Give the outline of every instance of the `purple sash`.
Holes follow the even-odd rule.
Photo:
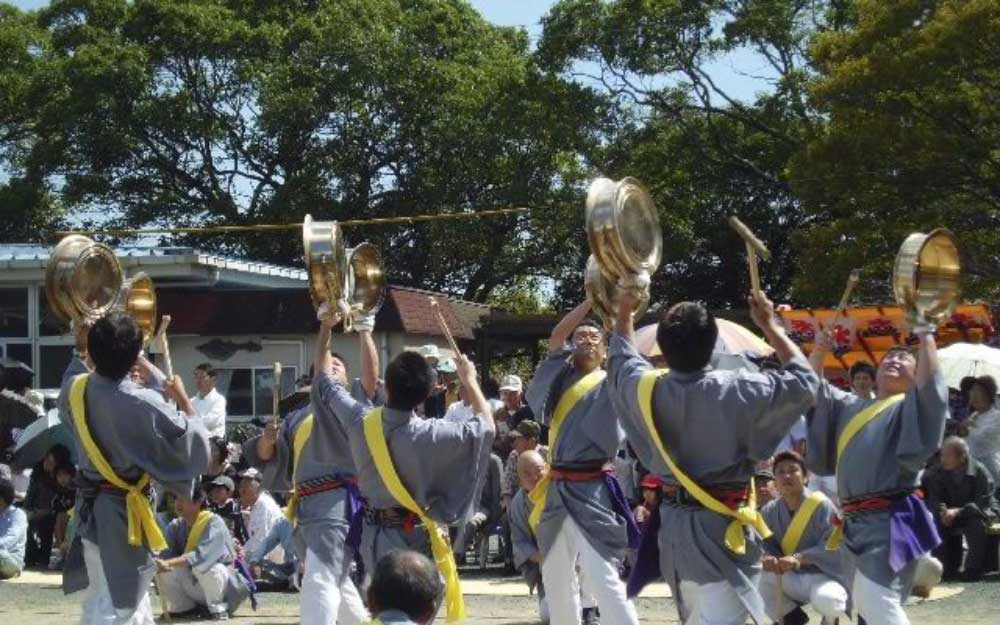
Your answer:
[[[360,547],[362,528],[364,520],[364,501],[356,482],[353,478],[344,480],[347,496],[349,530],[346,539],[346,544],[353,548],[357,552]]]
[[[941,540],[932,516],[922,499],[915,494],[894,500],[889,509],[890,538],[889,561],[890,567],[897,574],[910,562],[929,552],[940,544]]]
[[[628,548],[633,549],[638,548],[640,537],[640,532],[616,476],[610,472],[603,473],[605,484],[608,490],[610,496],[613,509],[625,519],[628,541]]]
[[[253,612],[258,609],[258,602],[256,596],[256,585],[246,563],[242,558],[239,558],[234,561],[234,567],[237,572],[244,580],[248,589]]]
[[[655,507],[651,512],[642,530],[635,563],[627,581],[627,597],[631,599],[637,596],[645,586],[662,578],[660,567],[660,555],[658,541],[658,535],[661,523],[659,507]]]

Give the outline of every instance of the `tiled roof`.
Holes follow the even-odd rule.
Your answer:
[[[439,336],[443,334],[436,316],[430,305],[430,297],[436,297],[444,318],[451,332],[456,339],[474,340],[473,328],[456,311],[455,302],[440,293],[394,286],[389,288],[388,299],[398,312],[401,324],[407,333]]]

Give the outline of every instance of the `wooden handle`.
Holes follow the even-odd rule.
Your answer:
[[[429,297],[430,304],[436,315],[440,326],[444,334],[456,356],[461,353],[454,338],[449,329],[441,311],[438,303],[434,297]]]
[[[168,623],[172,622],[172,617],[168,609],[167,599],[163,591],[163,583],[161,580],[161,573],[157,571],[154,575],[154,584],[158,594],[163,618]]]
[[[771,260],[771,255],[768,249],[759,238],[754,235],[752,231],[735,216],[730,216],[728,220],[730,227],[738,233],[746,242],[748,246],[753,248],[760,257],[767,261]]]
[[[281,379],[282,367],[279,362],[275,362],[273,366],[273,371],[274,381],[272,389],[273,399],[273,419],[276,425],[279,418],[279,409],[281,389]]]
[[[831,323],[831,327],[835,327],[837,322],[843,315],[846,310],[850,297],[854,289],[860,278],[860,269],[854,269],[850,274],[844,291]]]
[[[752,292],[755,298],[760,299],[762,295],[756,250],[748,241],[746,245],[747,253],[747,257],[750,275]]]
[[[171,315],[163,315],[161,319],[159,334],[160,342],[164,360],[164,374],[169,382],[173,377],[173,370],[169,347],[169,342],[167,336],[167,330],[171,321]]]

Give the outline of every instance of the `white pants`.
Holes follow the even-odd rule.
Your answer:
[[[831,623],[838,618],[845,617],[848,595],[846,590],[840,583],[821,573],[813,572],[790,572],[780,576],[765,571],[760,578],[759,587],[767,614],[772,621],[779,621],[799,605],[810,604],[826,621]],[[777,595],[779,576],[782,595],[780,602]]]
[[[732,586],[729,582],[721,581],[701,584],[681,579],[679,591],[684,605],[689,612],[685,625],[744,625],[748,617],[748,612]]]
[[[566,517],[554,543],[549,550],[541,566],[546,595],[552,622],[556,625],[579,625],[581,621],[581,611],[580,582],[576,573],[577,560],[583,575],[589,579],[589,585],[600,610],[602,623],[606,625],[638,625],[638,619],[634,604],[626,597],[626,587],[613,563],[603,558],[590,544],[577,525],[570,517]]]
[[[221,614],[227,612],[227,605],[224,594],[229,575],[228,567],[218,562],[203,573],[187,568],[174,569],[160,574],[159,579],[160,587],[167,601],[168,608],[171,613],[180,613],[192,610],[199,606],[205,606],[211,614]]]
[[[154,617],[148,593],[144,593],[137,607],[133,610],[122,609],[118,610],[114,608],[100,556],[99,547],[91,541],[83,540],[84,558],[89,580],[80,623],[84,625],[154,625]]]
[[[358,625],[369,620],[370,616],[353,581],[346,573],[341,573],[319,558],[311,549],[307,549],[304,565],[305,566],[300,595],[300,611],[301,625]]]
[[[858,612],[866,621],[870,625],[909,625],[910,621],[903,610],[900,593],[889,588],[880,585],[866,577],[858,569],[855,573],[853,588],[853,599]]]

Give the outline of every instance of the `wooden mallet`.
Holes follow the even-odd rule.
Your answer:
[[[434,297],[429,297],[431,307],[434,311],[437,317],[440,326],[451,348],[457,357],[461,353],[453,336],[444,318],[438,303]]]
[[[282,367],[279,361],[273,364],[273,384],[272,388],[273,402],[273,421],[276,427],[279,420],[279,409],[281,389],[281,379]]]
[[[167,330],[171,322],[171,315],[163,315],[161,319],[158,335],[163,356],[164,362],[163,371],[166,377],[167,382],[171,381],[173,377],[173,370],[167,335]]]
[[[835,327],[838,321],[845,313],[851,295],[860,278],[860,269],[853,269],[850,274],[843,294],[831,322],[831,328]]]
[[[749,267],[751,282],[751,286],[755,297],[759,298],[762,294],[758,269],[757,257],[758,255],[765,260],[771,260],[771,254],[765,245],[754,235],[752,231],[735,216],[730,216],[728,222],[731,228],[736,231],[745,242],[747,251],[747,258]]]

